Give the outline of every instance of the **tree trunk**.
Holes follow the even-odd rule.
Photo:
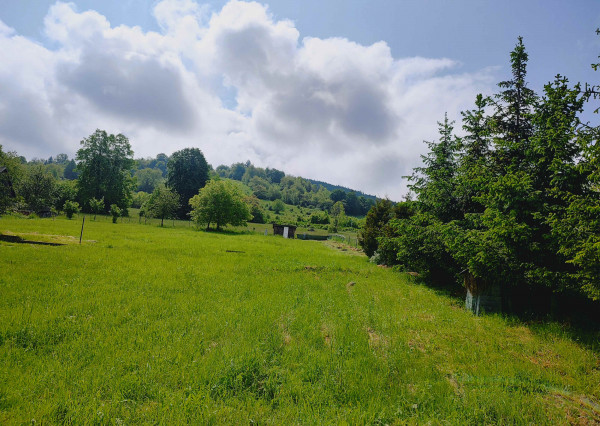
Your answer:
[[[162,217],[161,218],[161,227],[163,227],[164,216]]]

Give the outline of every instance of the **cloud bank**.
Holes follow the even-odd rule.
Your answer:
[[[50,8],[44,22],[44,45],[25,38],[0,21],[0,48],[4,58],[0,67],[0,144],[23,155],[45,157],[62,152],[74,154],[81,140],[98,128],[127,135],[137,156],[151,156],[193,146],[200,148],[213,166],[248,160],[258,165],[279,168],[287,172],[339,184],[399,200],[407,190],[402,176],[409,174],[425,149],[423,141],[437,138],[437,122],[447,110],[449,117],[459,118],[459,111],[470,107],[477,93],[489,91],[492,79],[489,70],[473,73],[459,73],[460,65],[450,59],[394,58],[388,45],[382,41],[367,47],[343,38],[301,38],[292,21],[274,19],[265,5],[253,2],[230,1],[218,12],[189,0],[162,0],[153,9],[161,33],[125,26],[112,26],[105,17],[94,11],[78,11],[73,4],[57,3]]]

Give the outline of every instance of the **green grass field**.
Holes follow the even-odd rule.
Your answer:
[[[4,218],[0,218],[0,370],[0,423],[91,424],[177,423],[369,424],[591,424],[600,422],[600,345],[597,334],[583,339],[561,324],[527,324],[499,316],[475,317],[463,309],[462,302],[410,281],[409,277],[368,263],[365,257],[329,242],[289,240],[256,234],[211,234],[183,226],[161,228],[132,221],[116,224],[86,219],[82,245],[78,245],[81,220]],[[31,242],[57,243],[62,245],[35,244]]]

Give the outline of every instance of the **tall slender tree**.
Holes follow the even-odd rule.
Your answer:
[[[424,210],[445,221],[454,219],[460,216],[459,208],[455,198],[455,176],[457,168],[456,156],[460,140],[453,135],[453,122],[448,120],[446,113],[443,122],[438,122],[440,138],[438,142],[426,142],[429,148],[429,153],[421,156],[424,166],[415,168],[415,173],[409,178],[413,183],[408,187],[417,194],[419,202]]]
[[[209,178],[208,165],[204,156],[200,149],[196,148],[186,148],[176,152],[171,156],[167,165],[167,186],[177,192],[180,197],[180,206],[177,212],[178,217],[185,219],[191,210],[189,200],[198,193],[199,190],[205,186]]]
[[[491,137],[490,118],[486,113],[485,109],[491,100],[478,93],[475,103],[475,108],[461,113],[463,120],[463,129],[466,133],[459,141],[459,154],[457,172],[456,197],[463,214],[483,212],[483,206],[476,199],[483,191],[490,177],[488,172]]]
[[[518,43],[510,54],[512,79],[500,82],[498,86],[503,90],[493,98],[495,110],[493,118],[494,129],[496,134],[495,143],[496,147],[495,154],[495,159],[500,170],[520,170],[524,164],[531,135],[533,131],[532,114],[537,98],[535,92],[528,87],[526,79],[528,56],[524,46],[522,37],[518,37]]]

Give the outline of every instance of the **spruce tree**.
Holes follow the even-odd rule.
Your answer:
[[[495,142],[495,159],[500,173],[510,170],[514,171],[523,169],[530,138],[533,132],[532,114],[537,98],[535,92],[527,87],[526,79],[528,56],[524,46],[522,37],[518,37],[518,42],[510,56],[511,63],[512,79],[500,82],[498,86],[503,90],[494,97],[495,112],[493,118],[493,124],[496,135]]]
[[[450,122],[446,113],[443,122],[438,122],[440,138],[438,142],[426,142],[429,148],[429,153],[421,156],[424,166],[415,168],[415,173],[409,178],[413,183],[408,187],[416,193],[423,210],[429,212],[442,221],[447,221],[460,217],[460,212],[455,197],[455,176],[457,167],[456,156],[459,143],[457,138],[452,134],[454,121]]]

